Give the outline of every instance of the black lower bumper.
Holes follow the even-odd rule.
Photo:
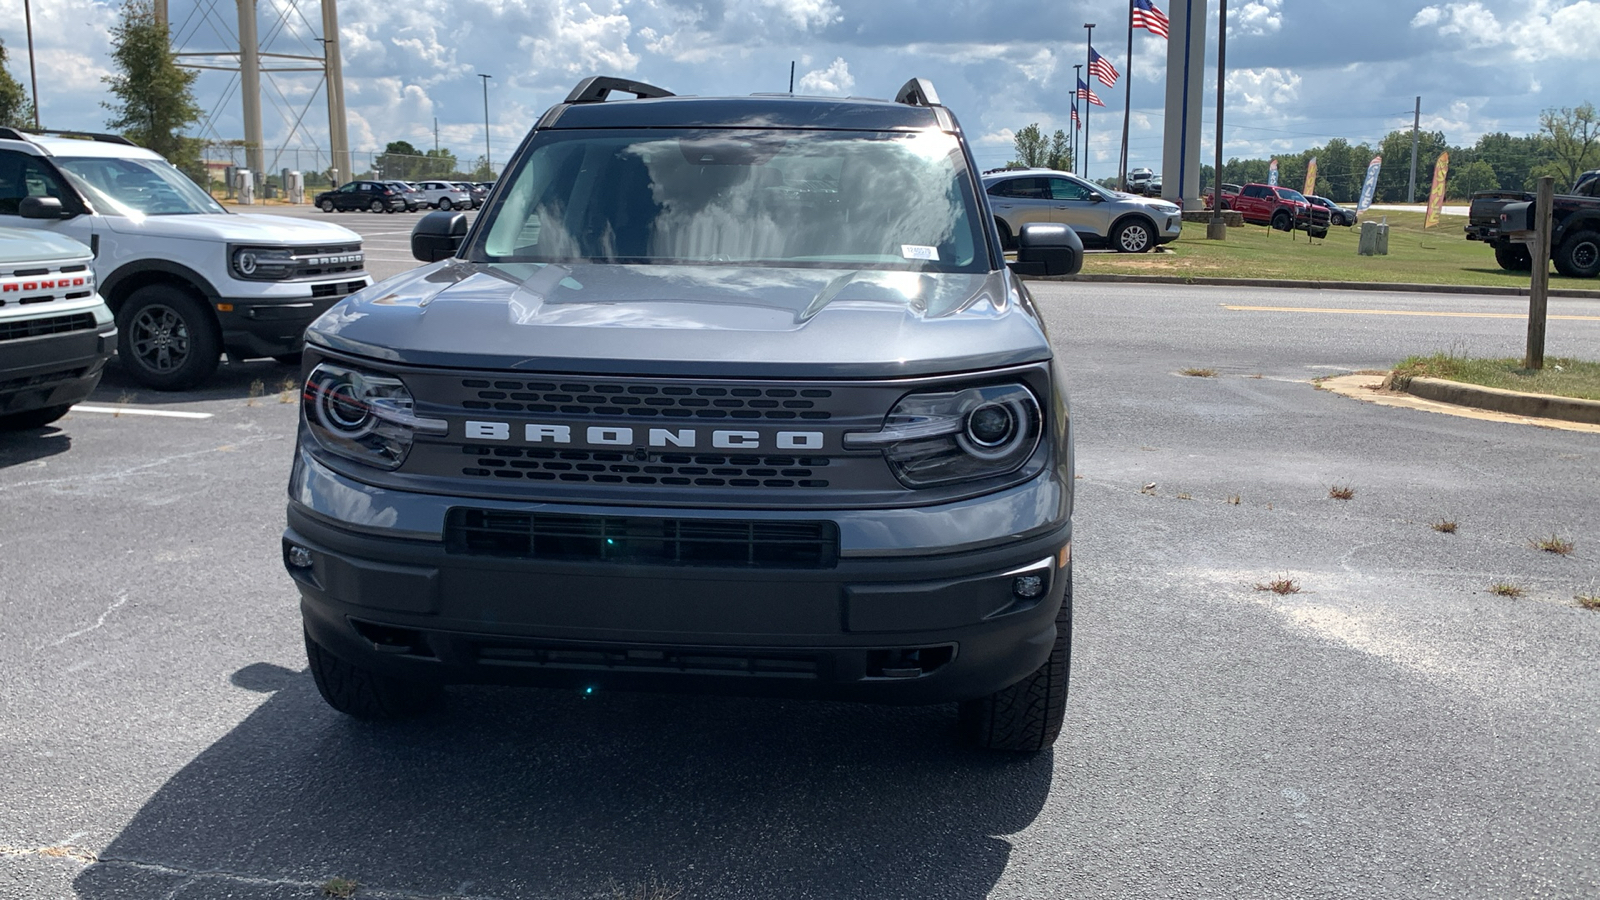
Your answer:
[[[1064,591],[1069,529],[991,549],[939,557],[840,559],[832,569],[779,569],[640,565],[489,558],[451,554],[440,544],[373,537],[330,526],[291,506],[284,541],[285,564],[300,590],[306,629],[317,642],[349,663],[399,677],[431,683],[517,683],[572,687],[821,697],[891,703],[935,703],[981,697],[1020,680],[1043,664],[1051,650]],[[1035,597],[1018,596],[1019,576],[1042,575],[1042,591]],[[311,551],[309,567],[291,563],[291,547]]]
[[[357,282],[351,282],[338,293],[327,296],[267,303],[254,303],[246,301],[225,301],[218,304],[217,315],[221,330],[223,348],[232,358],[241,359],[284,355],[299,352],[304,346],[304,333],[308,325],[343,298],[359,288],[350,289]]]
[[[74,404],[87,398],[98,384],[106,362],[114,352],[116,344],[116,328],[108,323],[95,329],[7,341],[0,348],[0,416]]]

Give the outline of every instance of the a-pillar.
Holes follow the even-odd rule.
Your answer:
[[[1171,0],[1167,66],[1167,83],[1165,109],[1162,196],[1188,210],[1200,210],[1200,149],[1202,98],[1208,0]]]

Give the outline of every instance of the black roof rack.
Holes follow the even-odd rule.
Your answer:
[[[119,135],[70,130],[40,129],[33,129],[25,132],[18,129],[7,127],[0,127],[0,139],[19,140],[25,141],[30,140],[29,134],[39,134],[84,139],[100,142],[115,143],[130,146],[138,146],[131,141]]]
[[[592,76],[580,82],[569,94],[564,102],[569,104],[603,102],[613,90],[631,94],[640,99],[670,97],[674,96],[670,91],[645,83],[607,76]]]
[[[923,78],[913,78],[901,87],[895,98],[895,102],[915,106],[931,107],[941,105],[938,96],[930,80]]]

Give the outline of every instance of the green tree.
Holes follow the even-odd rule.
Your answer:
[[[1549,173],[1556,175],[1557,190],[1560,191],[1575,183],[1579,174],[1600,164],[1600,124],[1593,103],[1585,103],[1575,108],[1546,109],[1540,116],[1541,131],[1548,138],[1554,165]]]
[[[9,71],[8,56],[4,43],[0,40],[0,126],[29,129],[34,126],[34,117],[33,104],[28,98],[26,90],[23,86]]]
[[[1047,161],[1048,151],[1047,140],[1036,122],[1016,132],[1014,136],[1014,145],[1016,156],[1015,162],[1026,168],[1043,167]]]
[[[378,155],[374,161],[374,167],[382,178],[409,181],[427,177],[424,172],[426,160],[422,152],[407,141],[402,140],[389,142],[382,153]]]
[[[1408,187],[1410,183],[1411,145],[1412,136],[1410,130],[1397,130],[1389,133],[1380,144],[1379,153],[1383,156],[1384,163],[1380,172],[1376,195],[1380,202],[1405,202],[1408,197]],[[1450,149],[1442,132],[1420,132],[1418,142],[1416,185],[1416,202],[1425,202],[1430,188],[1434,165],[1440,153]]]
[[[1047,168],[1063,171],[1069,171],[1073,168],[1069,152],[1067,137],[1064,131],[1057,129],[1052,137],[1045,164]]]
[[[192,87],[198,72],[179,68],[171,51],[165,27],[157,20],[151,0],[126,0],[120,11],[119,21],[111,28],[112,62],[117,73],[103,78],[115,100],[101,103],[113,114],[107,125],[137,144],[159,153],[190,175],[204,177],[199,156],[202,143],[198,139],[185,136],[181,133],[201,120],[203,111],[194,98]]]
[[[1447,193],[1450,197],[1466,198],[1479,191],[1498,190],[1501,186],[1493,166],[1481,159],[1477,159],[1459,168],[1455,169],[1455,158],[1452,154],[1452,168],[1456,170],[1450,174]]]
[[[473,167],[467,180],[477,183],[482,182],[492,182],[496,180],[496,175],[488,159],[481,154],[473,162]]]
[[[424,161],[425,173],[423,177],[452,180],[457,168],[458,163],[455,154],[445,147],[426,151]]]

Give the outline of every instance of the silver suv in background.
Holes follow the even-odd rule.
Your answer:
[[[423,181],[416,183],[416,187],[426,205],[443,210],[472,208],[473,204],[470,192],[451,182],[441,181]]]
[[[1066,172],[1043,169],[987,171],[982,179],[1003,245],[1012,250],[1024,224],[1055,223],[1071,226],[1086,247],[1110,247],[1122,252],[1144,252],[1179,238],[1182,222],[1180,207],[1158,197],[1142,197],[1105,188]]]

